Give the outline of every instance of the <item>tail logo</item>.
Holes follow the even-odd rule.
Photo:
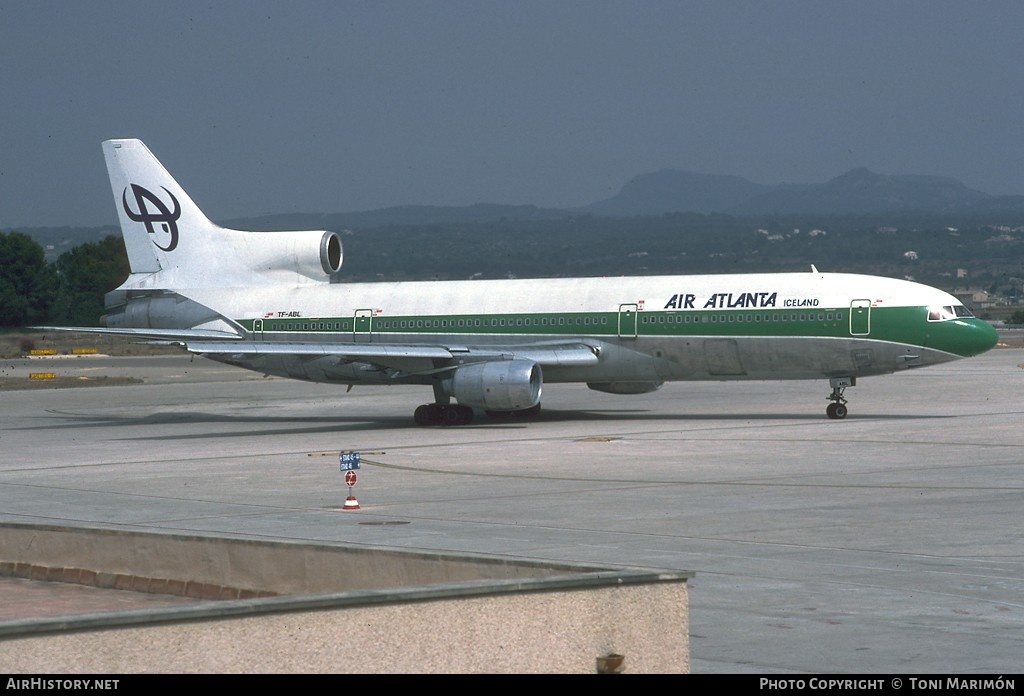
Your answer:
[[[132,212],[127,197],[127,186],[123,192],[122,198],[124,211],[132,221],[144,223],[148,234],[153,235],[152,239],[155,246],[164,251],[169,252],[176,248],[178,241],[178,234],[177,221],[181,214],[179,202],[165,187],[161,187],[168,195],[174,206],[173,212],[168,210],[167,206],[152,192],[136,184],[131,184],[138,212]],[[157,232],[154,228],[154,223],[159,223],[163,234],[167,238],[166,247],[157,241]],[[151,212],[146,202],[155,208],[156,212]]]

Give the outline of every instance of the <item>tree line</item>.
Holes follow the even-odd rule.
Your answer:
[[[129,265],[122,238],[111,235],[97,242],[83,243],[62,254],[52,264],[46,261],[43,247],[28,235],[18,232],[0,233],[0,328],[13,328],[44,324],[83,326],[99,326],[104,309],[104,295],[122,283],[129,273]]]

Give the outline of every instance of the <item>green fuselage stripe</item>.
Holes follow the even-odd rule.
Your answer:
[[[389,334],[397,339],[404,335],[465,336],[469,335],[564,336],[586,335],[595,337],[642,336],[791,336],[846,337],[853,335],[868,335],[878,339],[911,343],[922,341],[926,329],[942,322],[925,322],[926,309],[922,307],[873,308],[861,325],[857,317],[851,322],[851,309],[717,310],[559,313],[435,315],[401,316],[245,319],[237,322],[249,331],[256,331],[256,321],[262,322],[262,334],[291,334],[358,333]]]

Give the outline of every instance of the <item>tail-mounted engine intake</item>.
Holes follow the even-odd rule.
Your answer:
[[[497,411],[511,411],[528,409],[540,403],[542,387],[542,371],[539,364],[526,360],[474,362],[460,367],[455,372],[452,382],[451,393],[461,405]]]
[[[261,273],[290,272],[316,280],[326,280],[340,269],[343,261],[343,249],[341,239],[336,232],[320,231],[265,232],[245,232],[233,236],[231,240],[246,266]]]

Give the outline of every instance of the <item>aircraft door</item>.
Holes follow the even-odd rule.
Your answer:
[[[373,309],[359,309],[354,312],[353,331],[353,337],[355,342],[372,342],[372,327]]]
[[[871,301],[864,299],[862,300],[852,300],[850,307],[850,334],[856,336],[866,336],[870,334],[870,315]]]
[[[254,340],[259,341],[263,341],[263,319],[255,319],[253,322],[253,336]]]
[[[620,304],[618,312],[618,332],[619,338],[626,339],[635,339],[637,336],[637,314],[638,304]]]

